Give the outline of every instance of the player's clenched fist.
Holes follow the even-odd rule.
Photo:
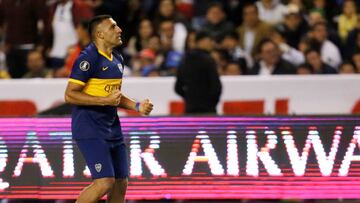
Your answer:
[[[121,93],[119,90],[115,90],[112,92],[106,97],[106,105],[114,106],[118,106],[120,103],[122,94]]]
[[[149,115],[150,113],[153,109],[153,105],[150,101],[149,99],[146,99],[141,102],[140,103],[139,112],[143,115]]]

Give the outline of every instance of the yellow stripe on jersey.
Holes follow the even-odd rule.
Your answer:
[[[83,85],[84,87],[85,83],[79,80],[73,79],[74,78],[69,78],[69,82],[75,83],[81,85]]]
[[[111,53],[110,57],[103,52],[99,50],[98,49],[99,54],[100,54],[106,58],[110,61],[114,60],[113,59],[113,55]]]
[[[103,97],[108,96],[112,91],[116,90],[120,90],[121,88],[122,79],[104,79],[94,78],[90,78],[87,82],[85,87],[83,90],[84,93],[94,96],[98,96]]]

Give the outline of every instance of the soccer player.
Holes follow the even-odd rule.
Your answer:
[[[92,176],[93,182],[81,192],[76,203],[95,203],[105,195],[108,195],[107,203],[121,203],[125,202],[125,196],[127,185],[128,170],[126,149],[117,112],[117,107],[138,111],[141,115],[149,115],[153,107],[152,103],[147,99],[137,102],[123,94],[121,90],[122,77],[124,68],[123,60],[120,55],[113,51],[113,48],[122,44],[121,37],[122,30],[117,25],[110,15],[101,15],[93,18],[89,24],[89,29],[92,39],[92,43],[83,50],[74,64],[66,90],[65,95],[66,102],[75,105],[72,114],[72,135],[87,164]]]

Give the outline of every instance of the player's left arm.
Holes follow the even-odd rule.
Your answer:
[[[153,109],[153,105],[149,99],[146,99],[140,102],[138,102],[134,100],[123,94],[120,102],[119,107],[126,109],[138,111],[140,114],[148,116]]]

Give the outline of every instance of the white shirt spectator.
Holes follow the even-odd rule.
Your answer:
[[[302,52],[292,47],[285,43],[283,43],[279,45],[279,47],[282,53],[282,58],[288,61],[294,65],[297,66],[305,62],[305,58]]]
[[[330,41],[328,40],[327,40],[323,42],[321,49],[321,58],[324,63],[326,63],[336,69],[338,69],[338,67],[342,62],[342,58],[340,52],[340,51],[336,45]]]
[[[267,66],[264,61],[261,60],[259,63],[260,67],[259,74],[257,75],[266,76],[272,75],[272,73],[275,67],[273,66]]]
[[[282,22],[285,14],[287,14],[288,10],[286,6],[278,2],[273,0],[272,5],[273,6],[269,9],[264,7],[263,3],[260,0],[255,3],[258,9],[259,13],[259,18],[263,21],[270,24],[276,24]]]
[[[68,47],[73,45],[77,43],[78,40],[77,37],[73,21],[72,11],[73,1],[69,1],[63,5],[62,4],[58,4],[54,15],[52,24],[54,36],[52,50],[51,48],[50,54],[49,52],[50,57],[57,58],[65,58]]]

